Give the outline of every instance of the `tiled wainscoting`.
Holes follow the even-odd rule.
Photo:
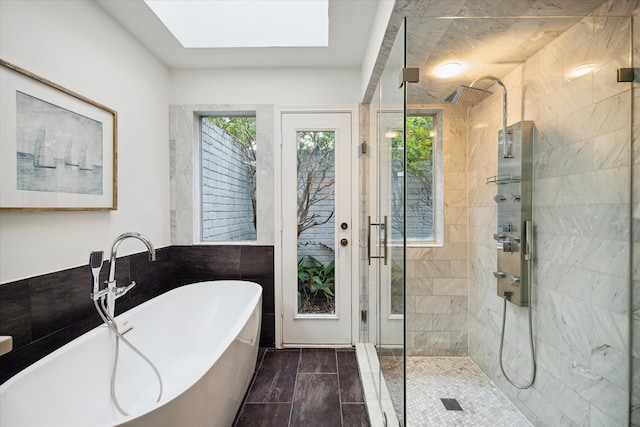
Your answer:
[[[337,427],[364,427],[370,425],[364,400],[362,387],[354,349],[306,349],[260,349],[254,379],[235,422],[234,427],[296,427],[300,426]]]
[[[70,269],[0,285],[0,335],[12,335],[14,340],[14,351],[0,357],[0,383],[60,347],[100,324],[100,319],[89,296],[93,284],[90,268],[86,265]],[[263,287],[262,324],[260,346],[274,346],[275,338],[274,293],[274,252],[272,246],[173,246],[157,250],[157,262],[150,262],[146,252],[117,259],[116,280],[121,285],[136,281],[137,285],[116,303],[117,315],[169,290],[186,284],[203,281],[231,279],[254,281]],[[106,260],[101,271],[101,281],[106,280],[109,269]]]

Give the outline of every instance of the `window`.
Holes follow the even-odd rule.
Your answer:
[[[440,122],[441,112],[435,112],[414,111],[408,113],[406,125],[406,190],[406,232],[407,243],[414,246],[440,244],[442,240],[442,225],[440,220],[442,213],[442,143],[438,126]],[[392,177],[392,241],[402,241],[402,224],[404,175],[403,170],[404,153],[402,136],[400,132],[392,141],[392,160],[394,164],[392,170],[397,171]]]
[[[146,4],[180,43],[184,48],[231,48],[254,47],[299,47],[312,46],[327,47],[329,38],[329,25],[328,0],[321,0],[294,2],[287,0],[206,0],[195,1],[145,0]]]
[[[255,241],[257,237],[256,220],[256,115],[201,117],[201,195],[202,241]]]

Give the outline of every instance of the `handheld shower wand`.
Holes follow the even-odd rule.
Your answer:
[[[141,357],[151,367],[158,379],[159,383],[159,391],[156,403],[161,400],[163,392],[163,382],[160,373],[155,365],[137,348],[122,335],[127,332],[120,333],[114,315],[114,305],[115,299],[123,295],[136,284],[133,282],[125,287],[116,288],[115,273],[115,261],[117,248],[122,240],[129,237],[134,237],[143,241],[148,248],[151,261],[155,261],[156,257],[155,249],[149,240],[137,233],[125,233],[117,238],[112,248],[109,279],[106,287],[101,290],[99,288],[99,279],[100,271],[103,265],[104,255],[104,251],[94,251],[90,253],[90,258],[89,265],[91,269],[93,277],[93,287],[91,295],[95,308],[105,324],[116,335],[115,346],[115,350],[111,380],[111,398],[118,411],[125,416],[130,414],[121,406],[116,393],[116,378],[119,354],[119,347],[121,339],[133,351]],[[108,302],[108,306],[104,305]]]
[[[93,287],[91,295],[92,299],[95,301],[100,297],[99,292],[99,275],[103,264],[104,252],[102,251],[93,251],[90,255],[89,265],[91,269],[93,278]]]

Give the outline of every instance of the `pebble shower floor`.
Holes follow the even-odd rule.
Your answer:
[[[407,359],[407,427],[449,426],[528,427],[533,426],[468,357],[424,357],[412,356]],[[394,396],[400,396],[402,392],[402,359],[397,356],[382,356],[381,365],[389,391]],[[463,410],[447,410],[441,399],[456,399]],[[400,414],[398,405],[396,411]]]

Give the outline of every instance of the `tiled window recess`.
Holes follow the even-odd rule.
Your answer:
[[[260,349],[254,379],[234,424],[235,427],[291,427],[304,426],[333,427],[362,427],[370,425],[363,397],[363,393],[355,353],[353,349],[269,349]]]
[[[457,105],[445,105],[442,110],[447,122],[443,125],[444,142],[443,147],[444,181],[443,197],[444,201],[444,245],[428,247],[408,247],[406,252],[407,264],[407,286],[406,291],[407,315],[407,334],[406,338],[407,354],[411,356],[468,356],[468,285],[467,184],[467,109]],[[427,105],[413,104],[412,109],[427,109]]]
[[[92,281],[89,266],[75,268],[0,285],[0,335],[11,335],[14,339],[14,350],[0,357],[0,383],[58,348],[99,325],[101,321],[89,296]],[[262,324],[260,346],[273,346],[275,342],[274,287],[274,262],[272,246],[173,246],[167,248],[157,249],[157,262],[149,262],[147,252],[118,258],[116,280],[120,283],[128,283],[134,279],[138,285],[117,302],[117,315],[169,290],[183,285],[202,281],[227,279],[254,281],[263,287]],[[101,280],[105,280],[109,269],[106,261],[101,272]]]

